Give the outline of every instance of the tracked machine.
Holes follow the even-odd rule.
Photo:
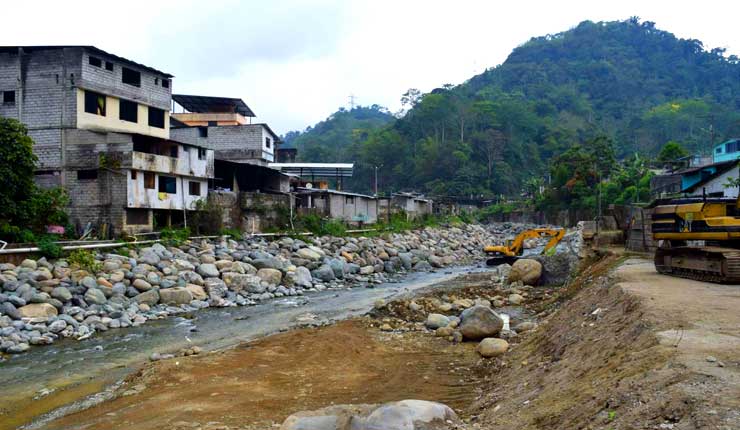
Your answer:
[[[659,202],[653,209],[651,224],[653,238],[659,243],[654,260],[656,269],[659,273],[704,281],[722,283],[740,283],[740,200],[733,198],[685,198]]]
[[[533,238],[550,237],[550,239],[543,249],[543,254],[553,250],[565,235],[565,229],[536,228],[523,231],[516,236],[513,240],[509,241],[503,245],[489,245],[484,248],[484,252],[490,257],[487,261],[487,265],[492,266],[500,265],[505,263],[510,264],[519,259],[523,252],[525,240]]]

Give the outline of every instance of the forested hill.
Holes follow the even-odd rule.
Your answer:
[[[412,89],[401,98],[408,110],[404,116],[369,132],[365,126],[348,141],[346,124],[335,127],[334,120],[341,112],[300,136],[300,158],[308,160],[355,161],[356,167],[353,187],[359,191],[369,190],[372,183],[372,166],[381,166],[380,190],[419,190],[438,195],[483,196],[518,194],[525,183],[555,172],[553,164],[562,154],[579,155],[577,148],[584,148],[587,155],[599,158],[598,151],[587,147],[598,140],[599,150],[612,146],[618,159],[639,153],[643,158],[654,156],[667,141],[676,141],[689,150],[708,150],[714,135],[715,142],[740,135],[740,63],[736,56],[725,56],[722,49],[705,50],[700,41],[679,39],[669,32],[656,29],[654,23],[633,20],[597,23],[586,21],[563,33],[534,38],[514,50],[505,62],[457,86],[447,85],[424,95]],[[568,173],[561,168],[557,176],[568,179]],[[609,165],[599,175],[610,175]]]
[[[367,107],[360,106],[347,110],[342,108],[325,120],[318,123],[302,132],[292,131],[283,136],[283,147],[294,147],[298,149],[298,156],[301,161],[314,162],[336,162],[351,161],[356,157],[347,149],[367,138],[370,132],[396,120],[386,109],[376,105]]]

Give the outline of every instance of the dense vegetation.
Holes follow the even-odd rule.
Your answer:
[[[27,134],[27,128],[17,120],[0,117],[0,239],[15,242],[29,242],[44,236],[46,225],[67,225],[68,219],[63,210],[68,200],[65,192],[61,189],[39,189],[33,181],[36,158],[32,151],[33,141]]]
[[[315,161],[354,161],[356,165],[352,186],[358,192],[372,189],[374,166],[380,166],[380,190],[416,190],[435,195],[487,198],[527,195],[542,210],[570,206],[594,207],[596,191],[601,188],[603,202],[646,200],[649,164],[668,141],[673,144],[662,153],[663,159],[688,151],[708,151],[711,144],[740,134],[740,60],[719,49],[705,50],[700,41],[680,39],[648,22],[635,18],[617,22],[583,22],[573,29],[557,34],[534,38],[514,50],[504,63],[457,86],[447,85],[424,94],[412,89],[401,98],[407,112],[391,123],[358,122],[353,111],[341,111],[308,131],[289,137],[298,144],[300,159]],[[376,107],[361,109],[386,114]]]

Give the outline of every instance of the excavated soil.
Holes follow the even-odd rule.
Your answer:
[[[373,403],[412,398],[442,401],[457,409],[462,409],[474,400],[486,364],[481,365],[472,345],[456,345],[418,333],[385,333],[369,328],[365,321],[353,320],[322,328],[297,330],[273,336],[228,350],[201,356],[184,357],[153,363],[127,382],[123,390],[128,394],[88,410],[62,418],[45,427],[51,429],[85,428],[106,430],[123,428],[150,429],[228,428],[248,429],[264,429],[282,421],[294,411],[318,408],[335,403]]]

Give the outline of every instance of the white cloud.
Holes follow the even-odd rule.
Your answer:
[[[321,120],[341,106],[347,106],[349,94],[357,95],[357,102],[366,105],[377,103],[398,110],[400,95],[411,86],[426,91],[447,83],[457,84],[505,60],[512,49],[532,37],[567,30],[586,18],[595,21],[625,19],[635,14],[680,37],[701,39],[707,48],[724,47],[731,53],[740,54],[740,31],[735,18],[738,7],[731,2],[705,1],[701,3],[623,0],[619,2],[569,1],[456,1],[406,0],[344,1],[340,0],[222,1],[208,3],[189,1],[133,1],[106,7],[100,2],[21,2],[1,5],[4,14],[30,18],[11,20],[0,27],[0,44],[89,44],[175,74],[175,92],[242,97],[258,115],[258,120],[268,122],[279,132],[304,128]]]

